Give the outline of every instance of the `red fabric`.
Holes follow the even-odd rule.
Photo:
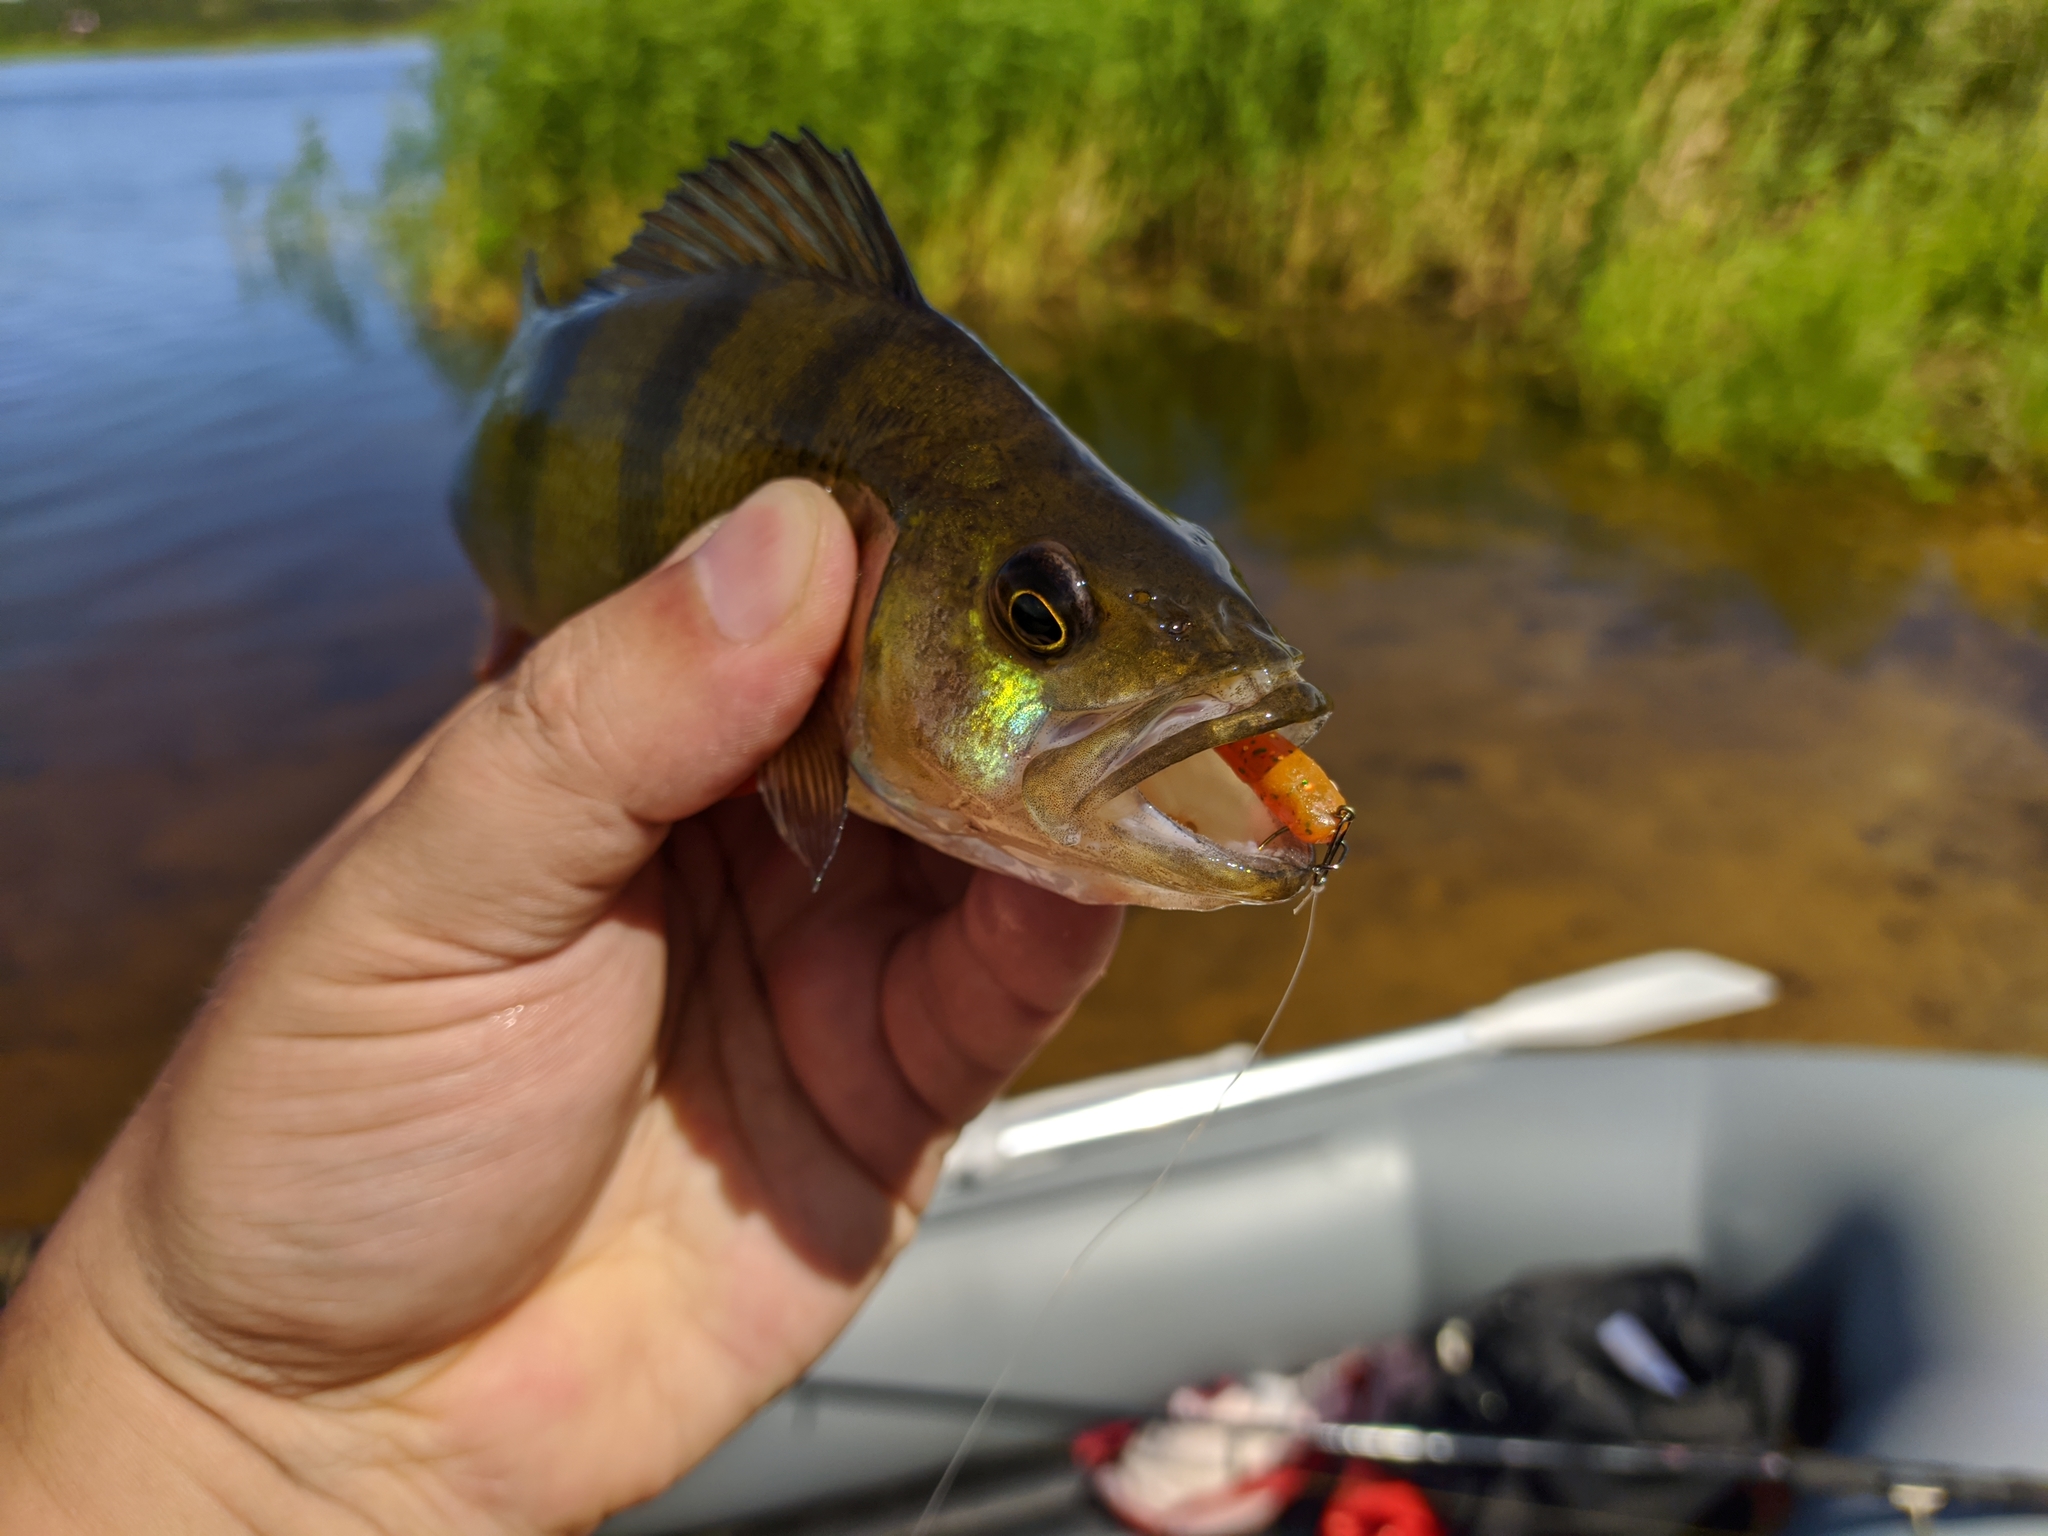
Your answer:
[[[1318,1536],[1443,1536],[1442,1529],[1424,1494],[1412,1484],[1387,1478],[1367,1463],[1353,1462],[1348,1464],[1322,1513]]]
[[[1070,1453],[1075,1464],[1083,1470],[1090,1471],[1116,1459],[1139,1426],[1138,1419],[1122,1419],[1092,1427],[1077,1434],[1071,1442]]]

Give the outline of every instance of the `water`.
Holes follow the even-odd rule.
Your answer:
[[[1759,486],[1660,469],[1630,443],[1589,441],[1539,393],[1473,365],[1460,338],[1411,318],[1273,326],[1231,338],[1153,318],[1064,330],[987,323],[994,346],[1145,489],[1216,526],[1338,710],[1318,750],[1361,811],[1353,859],[1322,902],[1318,941],[1276,1050],[1440,1015],[1518,984],[1649,947],[1700,944],[1779,972],[1788,1001],[1715,1034],[2002,1050],[2048,1048],[2048,651],[2034,526],[1988,493],[1934,508],[1857,481]],[[480,609],[441,507],[467,413],[444,338],[421,337],[381,290],[363,222],[425,51],[410,45],[0,67],[0,1226],[48,1218],[148,1077],[266,884],[464,684]],[[1046,1082],[1254,1036],[1283,985],[1299,931],[1286,913],[1135,914],[1113,973],[1028,1078]]]
[[[1214,518],[1264,604],[1337,708],[1315,750],[1359,810],[1351,859],[1322,902],[1317,949],[1272,1048],[1280,1051],[1445,1015],[1530,981],[1655,947],[1702,946],[1775,971],[1787,995],[1775,1009],[1687,1032],[1709,1037],[2038,1052],[2048,1047],[2048,948],[2038,942],[2048,891],[2048,649],[2041,641],[2044,585],[2029,572],[2046,540],[2008,506],[1968,497],[1937,507],[1849,477],[1770,485],[1656,467],[1634,443],[1591,440],[1522,382],[1486,374],[1440,329],[1395,315],[1224,338],[1154,320],[1070,338],[991,333],[1069,420],[1154,495]],[[1134,912],[1114,970],[1024,1080],[1040,1084],[1254,1037],[1287,976],[1295,934],[1285,913],[1244,911],[1212,917]]]
[[[461,690],[478,606],[440,507],[466,408],[415,352],[402,319],[367,282],[351,281],[352,334],[237,257],[223,189],[240,179],[255,202],[298,161],[304,124],[314,120],[344,182],[373,189],[394,113],[427,55],[415,45],[14,65],[0,71],[0,1106],[0,1225],[50,1215],[152,1070],[262,889],[392,754]]]

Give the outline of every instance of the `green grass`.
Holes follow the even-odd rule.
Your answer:
[[[443,52],[428,125],[395,164],[393,227],[419,297],[439,317],[484,330],[508,324],[519,260],[532,248],[558,291],[603,263],[674,174],[735,138],[806,124],[862,156],[934,297],[987,310],[1139,304],[1228,322],[1249,311],[1420,303],[1462,318],[1587,413],[1633,424],[1685,457],[1769,470],[1801,462],[1890,468],[1926,491],[1988,471],[2033,471],[2048,457],[2048,118],[2048,8],[2028,0],[719,0],[470,0],[440,21]]]

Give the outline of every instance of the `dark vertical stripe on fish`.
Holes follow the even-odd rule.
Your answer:
[[[509,465],[505,490],[504,531],[518,585],[530,595],[535,589],[534,553],[536,538],[535,503],[543,471],[548,438],[558,409],[575,375],[582,350],[596,330],[602,312],[590,307],[564,316],[548,344],[542,347],[519,405],[519,415],[509,434]]]
[[[750,271],[735,273],[713,300],[685,307],[633,397],[621,445],[618,485],[617,529],[620,570],[630,578],[656,565],[673,541],[664,525],[664,461],[701,374],[719,347],[741,323],[768,274]]]
[[[845,445],[824,442],[824,435],[862,364],[873,360],[903,335],[903,315],[891,307],[868,305],[835,328],[830,337],[786,384],[786,393],[773,412],[777,431],[785,445],[822,459],[821,467],[837,474],[846,467],[839,461]]]

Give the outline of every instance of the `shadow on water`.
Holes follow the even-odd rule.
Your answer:
[[[1774,969],[1787,985],[1781,1007],[1710,1030],[1719,1035],[2023,1051],[2048,1049],[2048,952],[2037,942],[2048,869],[2048,514],[2027,489],[1986,483],[1934,504],[1876,479],[1749,480],[1681,471],[1632,438],[1589,435],[1537,379],[1490,359],[1466,334],[1404,312],[1275,322],[1237,334],[1133,313],[1086,328],[978,317],[981,333],[1064,417],[1150,495],[1215,526],[1337,710],[1318,750],[1362,815],[1279,1050],[1434,1017],[1535,979],[1655,946],[1701,945]],[[1,379],[19,471],[0,492],[0,1021],[0,1225],[50,1216],[162,1054],[265,885],[463,685],[477,602],[441,510],[485,344],[427,331],[380,290],[373,189],[418,51],[334,50],[283,61],[161,61],[144,105],[123,100],[133,62],[0,76],[0,112],[64,135],[70,157],[0,169],[0,208],[42,206],[52,234],[1,295],[33,318]],[[1284,911],[1135,915],[1111,975],[1026,1079],[1038,1084],[1252,1037],[1281,988],[1301,930]],[[179,257],[138,275],[95,245],[97,209],[146,174],[160,205],[142,211]]]

